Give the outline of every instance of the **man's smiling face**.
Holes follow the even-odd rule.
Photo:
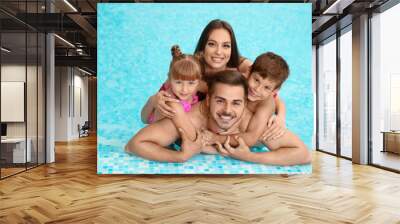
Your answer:
[[[208,97],[209,105],[210,115],[212,119],[217,125],[220,129],[226,130],[233,126],[237,122],[239,121],[244,111],[246,104],[245,96],[245,92],[242,86],[234,86],[226,84],[218,83],[214,87],[213,93]]]

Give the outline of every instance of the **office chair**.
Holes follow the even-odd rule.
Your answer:
[[[90,128],[89,121],[85,121],[84,125],[80,127],[80,125],[78,124],[79,138],[82,137],[86,137],[90,134],[88,133]]]

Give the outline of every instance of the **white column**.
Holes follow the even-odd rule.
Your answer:
[[[352,93],[353,97],[352,106],[352,162],[360,164],[368,164],[368,38],[368,15],[364,14],[359,17],[354,19],[352,25],[352,53],[353,51],[352,60],[352,71],[353,75],[352,84]]]
[[[55,65],[55,61],[54,46],[55,48],[54,39],[54,34],[47,34],[46,39],[47,50],[46,54],[47,60],[46,74],[47,72],[46,81],[47,88],[46,97],[47,97],[46,101],[47,105],[46,112],[47,117],[46,118],[46,141],[47,145],[46,154],[46,163],[51,163],[55,161],[54,135],[55,133],[55,74],[54,69]]]
[[[55,127],[55,49],[54,34],[50,33],[46,35],[46,87],[46,145],[46,163],[50,163],[55,162],[55,147],[54,143]],[[47,9],[47,12],[53,12],[54,8],[53,4],[48,0],[46,5]]]

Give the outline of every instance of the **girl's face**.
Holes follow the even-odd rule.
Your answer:
[[[182,80],[171,78],[170,81],[171,89],[174,94],[181,100],[189,101],[191,100],[193,95],[197,92],[197,88],[200,80]]]
[[[253,101],[265,100],[266,99],[270,96],[274,94],[279,90],[275,89],[276,83],[273,81],[266,78],[265,79],[260,75],[256,72],[253,72],[250,76],[248,80],[249,89],[248,90],[248,100]]]
[[[222,28],[216,29],[211,32],[204,49],[204,59],[208,67],[214,70],[224,70],[226,67],[231,55],[231,40],[230,35],[228,31]]]

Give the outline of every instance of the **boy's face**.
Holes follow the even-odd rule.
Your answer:
[[[267,99],[268,97],[277,93],[278,89],[276,89],[277,83],[267,78],[264,79],[263,77],[256,72],[252,72],[248,80],[249,89],[248,92],[248,99],[251,101],[258,101]]]

